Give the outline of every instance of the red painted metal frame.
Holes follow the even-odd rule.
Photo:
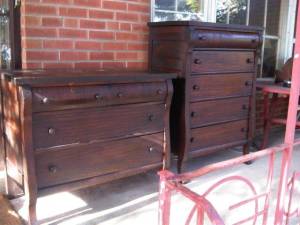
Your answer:
[[[290,183],[288,177],[291,164],[292,155],[294,146],[300,144],[300,140],[295,140],[296,117],[297,117],[299,93],[300,89],[300,17],[298,17],[296,23],[296,38],[292,76],[292,84],[288,94],[286,88],[283,93],[290,95],[284,143],[278,146],[273,147],[233,159],[206,166],[197,170],[177,175],[165,170],[160,172],[159,211],[159,225],[170,225],[171,200],[172,194],[176,193],[181,195],[190,200],[195,204],[188,216],[185,224],[189,225],[193,217],[196,218],[197,225],[203,225],[205,215],[213,225],[222,225],[225,223],[211,202],[207,199],[207,195],[216,188],[225,183],[235,181],[245,182],[253,193],[252,197],[241,201],[229,207],[229,210],[233,210],[254,201],[255,209],[254,214],[233,224],[240,225],[250,221],[255,225],[257,221],[258,217],[262,217],[262,225],[267,224],[268,216],[269,204],[271,189],[273,179],[275,155],[282,152],[281,159],[280,176],[279,180],[275,215],[273,215],[274,219],[274,225],[288,224],[290,217],[300,214],[299,209],[291,213],[291,204],[293,197],[295,180],[300,177],[300,173],[294,173]],[[266,190],[262,193],[257,193],[253,184],[246,178],[242,176],[231,176],[221,179],[202,194],[198,194],[187,188],[184,183],[206,174],[232,167],[256,159],[269,156],[268,173],[266,181]],[[264,198],[263,210],[258,211],[258,200]],[[288,212],[285,212],[284,205],[287,199],[286,196],[289,192]],[[282,89],[275,89],[274,93],[280,92],[281,94]],[[298,12],[300,12],[300,4],[298,4]],[[273,92],[270,88],[269,92]]]

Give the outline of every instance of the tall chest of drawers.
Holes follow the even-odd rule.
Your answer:
[[[153,74],[138,72],[74,72],[58,71],[54,72],[38,71],[26,72],[18,71],[10,73],[3,73],[1,81],[2,107],[2,147],[5,151],[6,179],[7,193],[14,197],[24,190],[28,205],[30,224],[34,224],[36,220],[35,209],[37,196],[46,193],[79,188],[102,183],[149,170],[168,166],[170,146],[169,141],[169,111],[172,94],[172,74]]]
[[[150,30],[149,57],[150,61],[149,65],[150,71],[163,72],[176,72],[180,75],[174,82],[174,95],[171,112],[172,149],[178,157],[178,169],[181,170],[183,162],[190,158],[195,157],[236,146],[243,146],[244,154],[248,153],[248,148],[253,136],[254,129],[255,105],[255,80],[257,72],[257,64],[262,38],[262,29],[257,27],[215,24],[192,21],[166,22],[149,23]]]

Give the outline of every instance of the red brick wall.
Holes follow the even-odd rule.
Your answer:
[[[24,0],[21,7],[22,53],[22,65],[24,69],[45,68],[112,68],[147,69],[147,48],[148,34],[147,23],[150,19],[150,0]]]

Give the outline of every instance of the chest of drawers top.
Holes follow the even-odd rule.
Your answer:
[[[263,30],[261,27],[252,26],[232,25],[210,23],[195,21],[169,21],[167,22],[156,22],[148,23],[151,30],[151,35],[155,37],[156,40],[164,40],[185,41],[181,44],[188,44],[193,47],[206,48],[233,48],[252,49],[256,49],[262,42],[262,38],[261,34]]]

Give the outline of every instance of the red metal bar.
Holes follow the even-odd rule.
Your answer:
[[[297,116],[300,86],[300,57],[299,59],[300,53],[300,16],[298,16],[296,23],[296,38],[294,54],[292,74],[292,81],[290,93],[289,104],[285,137],[284,143],[288,146],[283,153],[281,165],[281,172],[278,190],[277,201],[275,216],[275,225],[282,225],[283,223],[284,207],[284,203],[285,197],[287,190],[288,178],[288,174],[290,167],[294,141],[295,137],[296,120]],[[300,4],[298,4],[297,12],[300,12]]]

